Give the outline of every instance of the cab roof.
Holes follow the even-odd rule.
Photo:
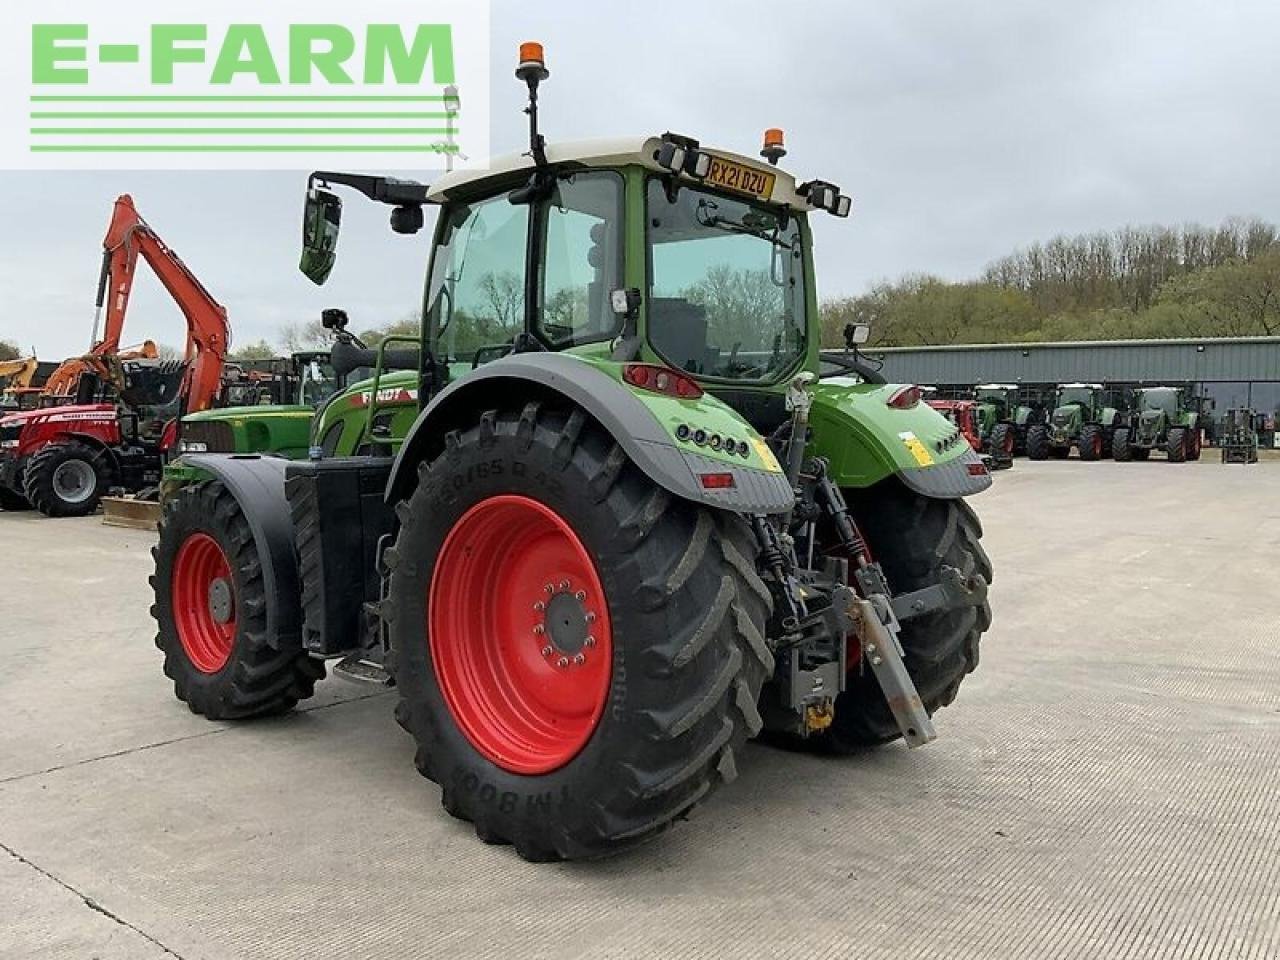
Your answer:
[[[578,164],[591,167],[637,165],[661,173],[671,172],[657,164],[654,156],[663,139],[659,136],[635,136],[547,143],[546,156],[550,164]],[[428,202],[441,203],[458,192],[477,186],[489,179],[524,170],[533,170],[534,163],[529,153],[513,153],[490,159],[488,167],[456,170],[437,179],[428,189]],[[769,201],[800,211],[815,210],[805,198],[796,192],[797,185],[793,175],[758,158],[751,158],[701,144],[700,151],[776,176]],[[682,179],[691,184],[699,181],[681,173]]]

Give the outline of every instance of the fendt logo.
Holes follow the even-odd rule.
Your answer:
[[[488,154],[488,4],[455,0],[369,0],[359,3],[230,0],[216,5],[147,1],[108,6],[86,0],[54,0],[31,9],[25,23],[3,33],[0,66],[0,168],[104,169],[108,168],[297,169],[354,163],[369,167],[448,168]]]

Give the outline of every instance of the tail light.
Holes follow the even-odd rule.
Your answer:
[[[886,401],[887,406],[895,409],[904,410],[913,408],[921,401],[922,392],[919,386],[915,385],[899,387]]]
[[[682,399],[699,399],[703,394],[703,390],[694,380],[668,367],[652,364],[632,363],[623,366],[623,379],[629,384],[637,388]]]
[[[714,490],[731,489],[735,487],[735,479],[733,473],[705,473],[699,475],[700,481],[703,488]]]

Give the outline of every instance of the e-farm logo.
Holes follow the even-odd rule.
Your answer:
[[[312,169],[329,165],[445,169],[488,154],[488,4],[455,0],[366,0],[358,5],[330,2],[233,2],[211,5],[155,0],[108,6],[86,0],[53,0],[29,15],[24,29],[6,31],[6,55],[0,75],[1,166],[8,168],[82,168]],[[28,68],[16,77],[15,63]]]

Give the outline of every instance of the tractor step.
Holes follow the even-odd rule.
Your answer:
[[[351,682],[389,686],[393,685],[393,680],[382,665],[374,661],[364,658],[358,654],[354,654],[343,659],[333,666],[333,674]]]

